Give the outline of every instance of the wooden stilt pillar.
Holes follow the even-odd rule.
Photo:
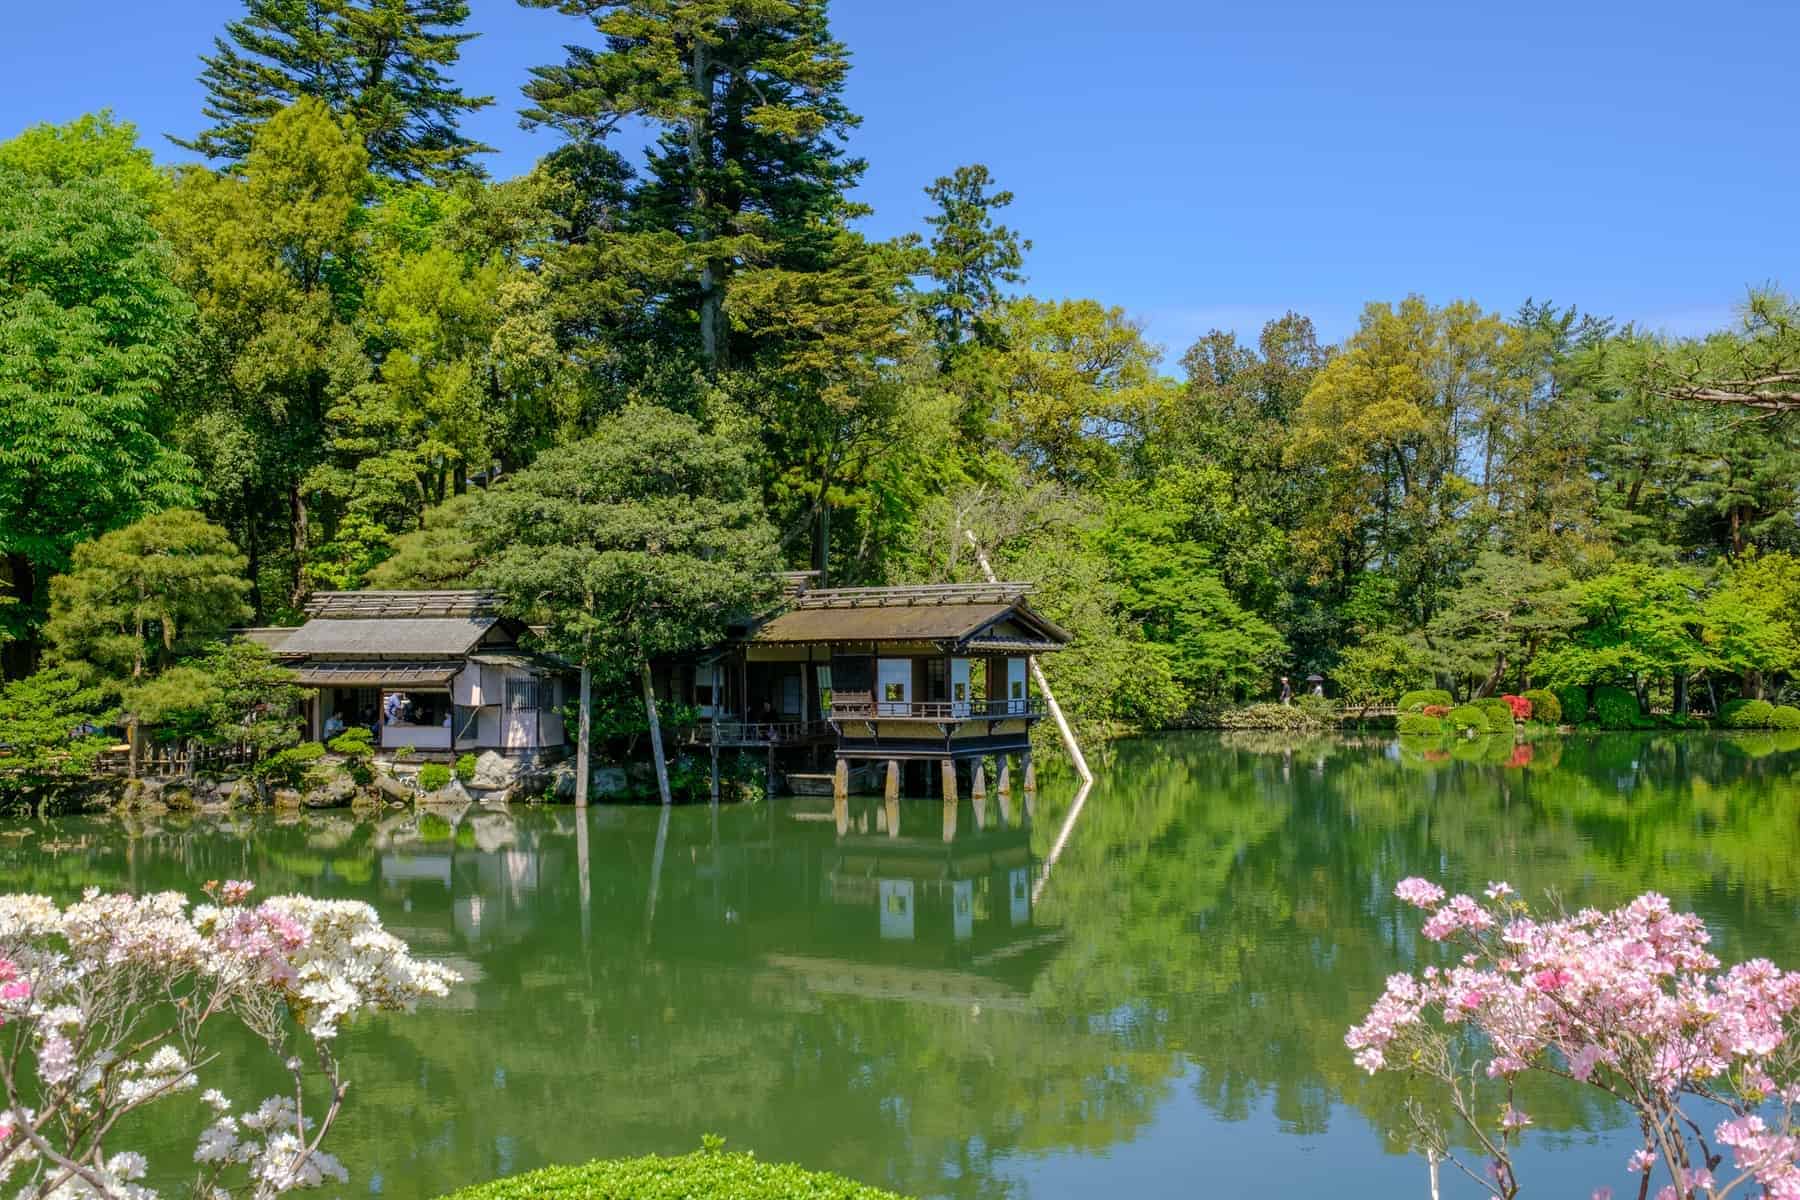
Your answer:
[[[948,803],[954,803],[958,798],[958,782],[955,763],[953,759],[946,758],[941,762],[942,797]]]
[[[1022,755],[1024,808],[1027,817],[1034,817],[1037,793],[1036,775],[1031,753],[1027,751]]]
[[[833,778],[833,814],[837,830],[840,836],[847,834],[849,827],[848,794],[849,766],[846,760],[840,759],[836,762]]]
[[[896,760],[888,760],[884,793],[884,806],[888,836],[895,839],[899,836],[900,763]]]
[[[956,799],[947,796],[942,802],[942,839],[947,844],[954,842],[958,821],[958,803]]]
[[[766,750],[766,776],[765,799],[773,799],[778,793],[778,782],[776,764],[776,752],[772,743]]]
[[[997,792],[1000,820],[1003,825],[1011,825],[1012,818],[1011,755],[1001,754],[998,760],[998,771]]]
[[[971,785],[971,796],[976,827],[979,831],[986,828],[988,816],[988,807],[985,777],[985,759],[977,759],[973,766]]]

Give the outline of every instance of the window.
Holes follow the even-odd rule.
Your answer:
[[[506,707],[508,711],[532,710],[540,707],[540,682],[535,679],[525,679],[507,678],[505,689]]]
[[[802,703],[801,693],[803,680],[799,674],[784,676],[781,682],[781,699],[780,712],[785,715],[797,715],[801,713]]]
[[[926,701],[940,702],[948,698],[947,687],[947,663],[941,659],[927,659],[926,664]]]
[[[1011,681],[1010,686],[1010,698],[1014,700],[1020,700],[1024,698],[1024,689],[1025,685],[1023,680],[1016,679]]]
[[[959,703],[965,703],[969,698],[969,684],[965,681],[960,680],[955,683],[954,690],[954,700]]]
[[[903,703],[906,699],[906,687],[904,683],[896,681],[889,681],[884,688],[884,698],[885,702]]]

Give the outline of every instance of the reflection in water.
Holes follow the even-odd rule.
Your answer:
[[[1727,954],[1800,962],[1800,824],[1793,811],[1800,741],[1619,736],[1540,744],[1531,753],[1365,740],[1224,738],[1196,735],[1125,742],[1087,796],[1046,780],[1041,813],[989,802],[855,800],[841,815],[803,801],[723,809],[525,809],[389,815],[369,824],[335,813],[71,820],[0,828],[0,867],[9,887],[72,897],[85,886],[187,889],[208,878],[251,877],[264,889],[367,899],[419,952],[451,961],[469,980],[449,1001],[408,1018],[369,1022],[346,1039],[356,1087],[338,1142],[356,1180],[398,1200],[427,1200],[458,1185],[553,1161],[693,1147],[709,1131],[747,1148],[921,1195],[1074,1197],[1109,1189],[1186,1198],[1200,1169],[1221,1194],[1424,1194],[1424,1165],[1398,1156],[1402,1084],[1357,1073],[1341,1040],[1392,971],[1432,951],[1389,894],[1395,879],[1425,873],[1466,888],[1505,876],[1529,892],[1555,886],[1570,903],[1611,903],[1652,886],[1707,917]],[[1623,1182],[1606,1112],[1572,1095],[1532,1097],[1538,1147],[1567,1145],[1542,1183],[1572,1195]],[[166,1177],[180,1174],[192,1146],[165,1145],[154,1160]],[[265,1094],[278,1080],[237,1078],[234,1094]]]

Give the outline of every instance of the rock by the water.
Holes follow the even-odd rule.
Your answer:
[[[482,752],[476,762],[472,783],[477,788],[492,789],[510,786],[519,774],[520,766],[517,760],[508,758],[492,750]]]

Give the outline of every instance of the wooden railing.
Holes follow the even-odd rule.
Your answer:
[[[915,701],[899,702],[837,696],[832,700],[831,713],[833,719],[894,719],[940,721],[998,719],[1010,717],[1037,717],[1045,714],[1044,702],[1038,698],[959,701]]]
[[[254,749],[246,745],[210,746],[174,744],[150,744],[139,753],[138,773],[141,777],[156,778],[188,777],[203,771],[214,771],[250,763],[256,758]],[[97,771],[126,775],[130,768],[129,753],[124,750],[113,750],[102,753],[95,762]]]
[[[703,721],[686,731],[685,741],[704,746],[712,745],[715,734],[719,746],[763,746],[807,741],[829,735],[832,729],[827,722],[802,720],[751,722],[732,719],[715,722]]]

